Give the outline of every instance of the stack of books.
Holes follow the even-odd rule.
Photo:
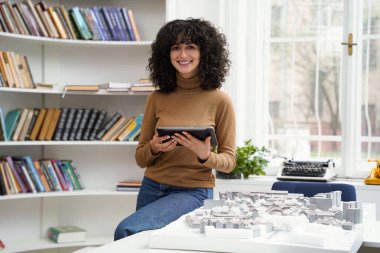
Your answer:
[[[69,39],[97,40],[110,41],[141,41],[140,34],[133,11],[125,7],[95,7],[81,8],[77,6],[68,9],[63,5],[48,6],[44,1],[40,1],[35,4],[30,0],[19,1],[13,4],[8,0],[0,2],[0,19],[2,24],[0,26],[0,32],[6,32],[19,34],[54,38]]]
[[[153,83],[152,83],[150,79],[140,79],[139,81],[131,86],[131,91],[136,92],[152,92],[158,89],[157,88]]]
[[[6,51],[0,51],[0,87],[21,88],[34,88],[34,83],[31,71],[28,62],[27,58],[23,55],[14,52]]]
[[[117,185],[116,190],[119,191],[139,191],[139,190],[141,186],[141,181],[131,180],[122,180],[117,183]]]
[[[103,89],[104,89],[109,92],[126,92],[130,91],[131,85],[130,83],[124,83],[108,82],[110,83],[100,84],[99,87]]]

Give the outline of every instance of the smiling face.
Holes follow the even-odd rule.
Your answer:
[[[197,75],[200,61],[200,48],[196,45],[192,43],[188,44],[184,44],[176,44],[171,47],[170,52],[170,59],[172,64],[177,71],[179,75],[184,78],[189,78]]]

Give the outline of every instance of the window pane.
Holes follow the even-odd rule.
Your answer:
[[[380,133],[380,84],[379,86],[380,69],[379,64],[380,52],[379,48],[380,44],[380,2],[367,0],[363,2],[363,47],[362,76],[361,118],[361,134],[366,140],[362,140],[361,151],[361,157],[363,160],[372,159],[378,159],[380,156],[380,145],[379,141]]]
[[[341,49],[343,6],[342,0],[332,1],[307,1],[295,0],[283,1],[272,1],[271,30],[271,36],[269,42],[268,82],[269,90],[269,140],[276,139],[276,135],[281,135],[281,141],[285,138],[284,145],[276,145],[280,153],[288,153],[290,148],[290,153],[314,156],[313,152],[317,152],[317,156],[323,155],[330,151],[332,143],[334,143],[333,154],[337,157],[336,152],[340,151],[341,120],[340,113],[340,95]],[[304,141],[294,141],[298,136],[303,136]],[[297,142],[300,147],[287,147]],[[326,139],[333,142],[325,143]],[[313,146],[317,143],[317,149]],[[307,136],[314,136],[308,139]],[[315,140],[313,144],[310,140]]]
[[[297,139],[291,140],[276,140],[271,142],[270,148],[277,150],[281,150],[283,152],[279,152],[278,155],[283,156],[289,159],[293,158],[296,159],[310,159],[321,160],[334,159],[336,165],[340,164],[341,143],[332,141],[313,141]]]
[[[374,159],[379,159],[380,157],[380,143],[374,143],[366,142],[362,142],[362,147],[361,157],[363,160]]]
[[[318,30],[327,30],[325,31],[335,33],[331,28],[336,27],[340,27],[342,23],[342,14],[343,6],[340,0],[272,0],[271,31],[271,37],[289,37],[294,36],[298,37],[303,36],[313,36],[318,33]]]

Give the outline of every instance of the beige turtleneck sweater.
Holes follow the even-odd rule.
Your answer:
[[[162,184],[179,187],[194,188],[198,187],[203,188],[211,188],[215,186],[215,179],[212,173],[212,168],[225,172],[230,172],[234,167],[236,162],[235,151],[235,138],[236,134],[235,123],[235,115],[232,103],[228,95],[218,89],[208,90],[201,89],[200,84],[197,78],[185,79],[177,76],[177,87],[175,91],[170,93],[163,93],[156,91],[149,96],[146,103],[142,127],[138,144],[135,155],[137,163],[141,168],[146,168],[145,176],[153,180]],[[155,133],[156,127],[169,127],[171,126],[197,127],[204,126],[210,126],[214,127],[218,141],[218,149],[217,153],[213,152],[205,162],[201,163],[198,159],[195,153],[182,146],[177,146],[174,150],[167,152],[162,152],[155,155],[152,152],[150,141]]]

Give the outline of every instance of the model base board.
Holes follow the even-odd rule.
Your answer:
[[[245,194],[228,192],[220,194],[222,200],[206,200],[204,206],[190,213],[183,216],[176,221],[161,229],[150,234],[149,248],[205,251],[218,252],[252,252],[252,248],[257,252],[273,253],[277,252],[292,253],[298,252],[319,253],[356,253],[363,241],[363,227],[361,223],[360,212],[356,202],[340,202],[340,192],[333,192],[329,194],[317,195],[310,199],[299,195],[280,192],[255,193]],[[349,215],[352,211],[356,215]],[[330,200],[326,206],[326,200]]]

